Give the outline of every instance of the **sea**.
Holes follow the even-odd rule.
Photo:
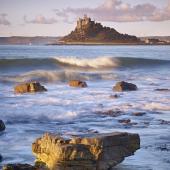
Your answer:
[[[170,170],[170,46],[133,46],[117,45],[113,46],[97,45],[58,45],[54,46],[10,45],[0,45],[0,119],[4,121],[6,128],[5,132],[0,132],[0,154],[4,157],[0,164],[0,170],[4,164],[13,163],[27,163],[34,164],[35,158],[32,153],[31,146],[35,139],[42,136],[46,132],[58,134],[62,135],[63,137],[84,136],[88,134],[105,133],[118,131],[122,132],[139,133],[141,141],[141,148],[132,156],[128,157],[120,164],[113,168],[116,170]],[[17,84],[31,81],[37,81],[47,88],[47,92],[40,93],[14,94],[14,88]],[[120,81],[125,81],[136,84],[138,88],[138,91],[120,92],[113,91],[113,86]],[[75,88],[68,85],[69,80],[79,80],[86,81],[88,88]],[[123,124],[118,121],[122,119],[131,119],[131,124]],[[137,112],[144,112],[144,116],[133,116]],[[168,89],[166,90],[155,90],[157,89]],[[117,115],[109,113],[119,113]],[[115,95],[119,96],[116,99]]]

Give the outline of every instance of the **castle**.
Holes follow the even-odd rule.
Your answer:
[[[91,23],[95,21],[91,21],[91,18],[87,17],[87,15],[84,15],[84,18],[79,18],[79,20],[77,22],[77,26],[75,27],[79,30],[82,29]]]

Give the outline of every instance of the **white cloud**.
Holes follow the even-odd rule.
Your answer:
[[[7,14],[5,13],[1,13],[0,16],[0,25],[4,25],[9,26],[11,23],[8,21],[6,17],[7,17]]]
[[[120,0],[105,0],[105,2],[97,7],[95,8],[69,8],[59,11],[61,12],[56,13],[58,17],[63,17],[65,18],[69,16],[69,14],[73,14],[77,17],[86,14],[95,19],[101,21],[121,22],[129,22],[148,21],[163,21],[170,20],[170,0],[166,7],[161,9],[162,8],[159,8],[153,4],[148,3],[142,4],[132,5],[124,2]]]
[[[52,18],[47,18],[42,15],[38,15],[33,19],[29,20],[28,18],[27,20],[27,16],[24,16],[24,19],[25,23],[38,24],[54,24],[58,22],[55,18],[51,17]]]

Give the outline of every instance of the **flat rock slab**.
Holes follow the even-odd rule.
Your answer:
[[[47,167],[51,170],[107,170],[111,168],[124,160],[124,158],[128,156],[133,155],[136,150],[140,148],[140,139],[138,134],[114,132],[115,133],[102,134],[98,134],[91,136],[83,137],[78,137],[70,139],[65,139],[59,136],[53,135],[48,133],[37,139],[32,145],[32,149],[33,153],[36,157],[36,161],[45,163]]]

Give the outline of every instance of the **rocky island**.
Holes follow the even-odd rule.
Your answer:
[[[140,39],[135,36],[130,35],[126,34],[122,34],[117,31],[113,28],[102,26],[101,24],[91,20],[91,18],[90,18],[85,15],[84,18],[79,18],[75,30],[73,31],[68,35],[60,39],[59,42],[60,44],[64,43],[62,44],[138,44],[142,43]]]

